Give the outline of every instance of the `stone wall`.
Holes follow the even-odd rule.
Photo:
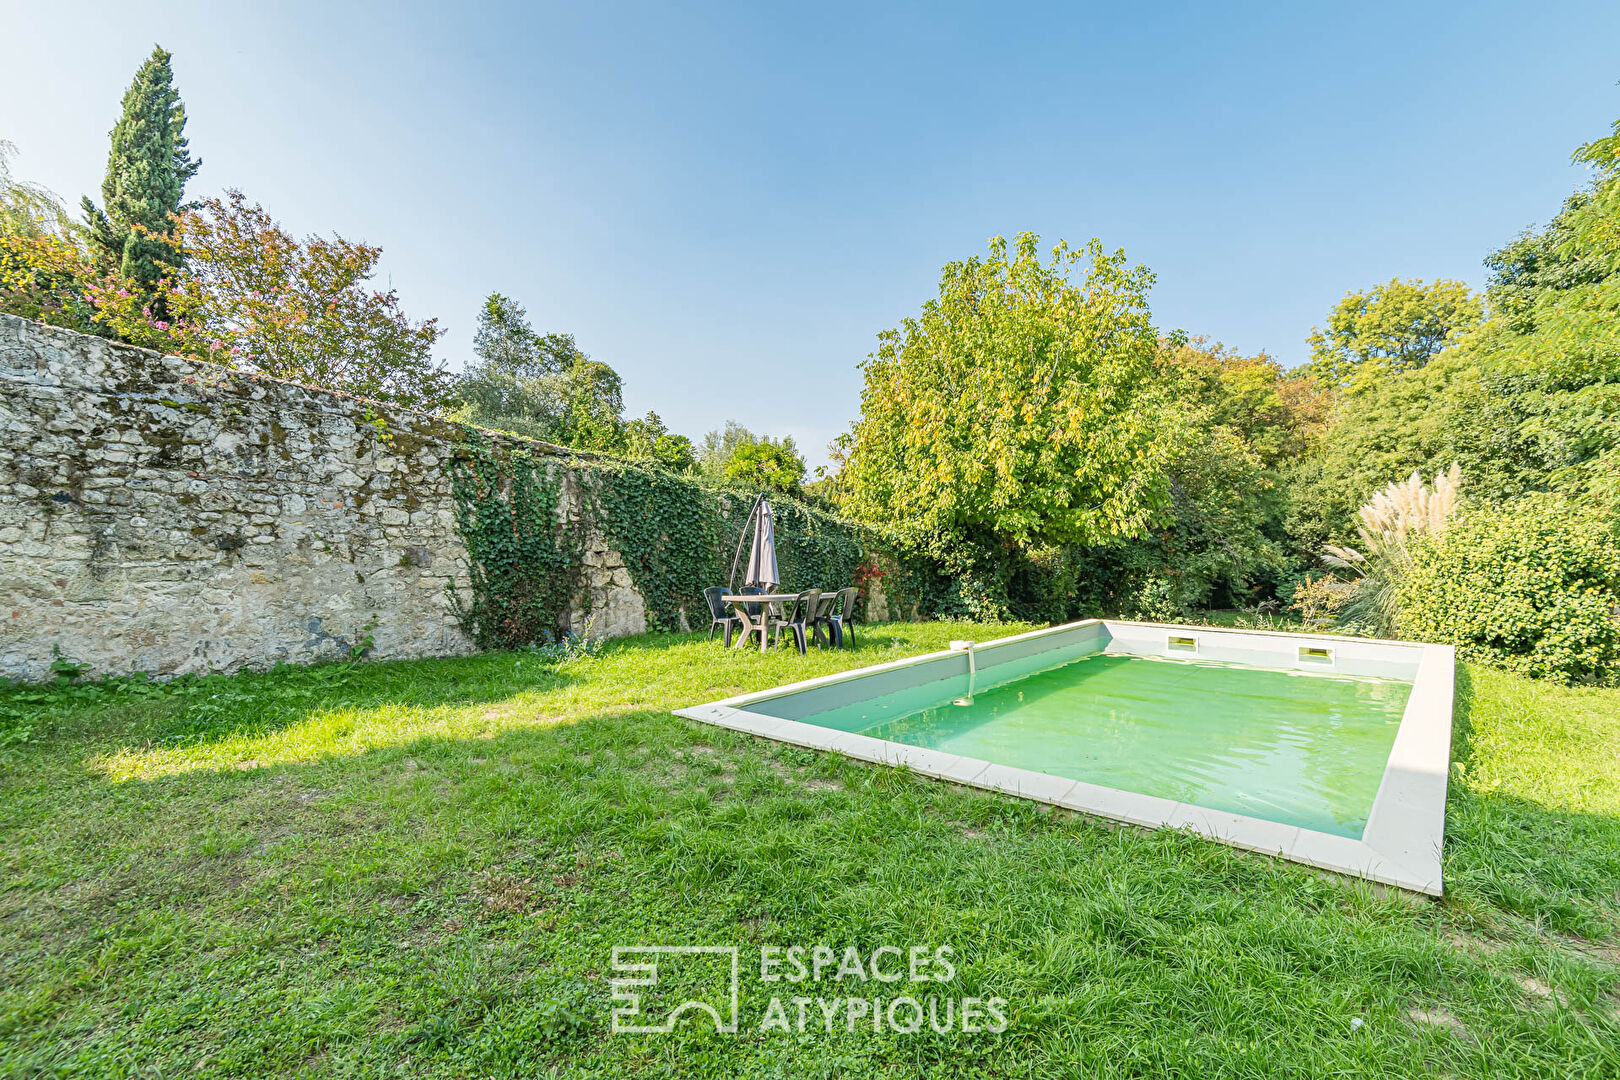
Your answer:
[[[444,656],[472,651],[454,616],[450,590],[467,592],[466,552],[457,535],[445,461],[459,441],[460,430],[442,420],[344,395],[155,353],[0,315],[0,678],[48,676],[55,649],[99,674],[138,671],[168,675],[345,657],[369,637],[374,658]],[[616,636],[645,630],[645,609],[618,556],[599,536],[588,537],[584,587],[597,632]]]

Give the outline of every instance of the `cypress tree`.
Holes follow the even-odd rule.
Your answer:
[[[178,264],[178,254],[163,237],[170,231],[170,215],[179,211],[185,183],[194,175],[202,163],[191,159],[184,134],[185,108],[174,85],[170,53],[156,46],[123,96],[121,117],[112,131],[107,173],[102,185],[104,209],[85,198],[83,204],[97,261],[105,270],[117,269],[150,293],[167,270]]]

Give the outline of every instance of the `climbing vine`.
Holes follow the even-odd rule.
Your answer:
[[[689,621],[702,609],[701,590],[714,584],[728,585],[733,559],[757,492],[741,487],[715,487],[650,466],[625,462],[594,462],[585,467],[599,476],[600,524],[606,539],[621,553],[635,585],[647,604],[649,625],[665,630],[679,630],[683,611]],[[859,528],[783,494],[770,494],[781,584],[788,591],[806,588],[835,589],[853,585],[867,542]]]
[[[563,627],[581,575],[583,543],[579,522],[564,523],[560,510],[562,494],[562,462],[544,460],[521,448],[500,454],[481,431],[469,427],[464,444],[448,463],[457,526],[468,552],[472,596],[466,602],[452,589],[452,602],[465,632],[482,648],[504,648],[552,641]]]
[[[703,619],[703,588],[727,584],[733,555],[757,493],[740,487],[718,487],[644,463],[582,455],[565,459],[498,447],[479,429],[469,428],[465,443],[449,464],[458,527],[469,554],[472,600],[454,599],[464,629],[481,648],[502,648],[549,640],[566,624],[573,605],[589,602],[583,584],[584,534],[593,527],[620,554],[634,586],[643,599],[649,628],[674,631]],[[789,496],[770,495],[782,587],[835,589],[857,584],[857,574],[870,548],[870,537],[861,529]],[[564,468],[574,474],[578,499],[571,515],[561,513]]]
[[[649,627],[667,630],[679,629],[682,610],[694,611],[701,606],[702,589],[718,582],[719,518],[714,494],[685,479],[657,468],[624,462],[591,462],[586,475],[592,474],[599,505],[598,522],[607,541],[619,552],[646,607]]]

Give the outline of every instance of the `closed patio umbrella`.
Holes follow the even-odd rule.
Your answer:
[[[754,538],[745,576],[745,584],[759,586],[776,585],[779,579],[774,537],[774,519],[769,503],[761,498],[756,509]]]
[[[763,495],[757,498],[743,533],[744,539],[750,526],[755,530],[745,574],[744,585],[761,586],[779,584],[779,576],[774,539],[774,525],[772,512]],[[734,577],[736,562],[734,558],[733,571]]]

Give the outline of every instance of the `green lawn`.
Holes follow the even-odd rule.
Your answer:
[[[1620,1076],[1620,690],[1552,688],[1472,667],[1460,673],[1445,901],[1433,902],[1227,848],[1183,833],[1126,828],[697,725],[668,715],[670,708],[1000,632],[948,623],[864,628],[859,648],[839,655],[725,654],[698,636],[634,638],[557,666],[523,654],[307,669],[151,686],[126,681],[54,696],[0,689],[0,1076],[269,1075],[905,1077]],[[948,994],[1006,998],[1011,1025],[1001,1034],[757,1030],[773,985],[745,958],[760,945],[950,945],[958,970]],[[608,1033],[610,949],[642,943],[742,945],[742,1032],[723,1036],[690,1023],[669,1036]],[[845,982],[785,993],[889,997],[904,990]]]

